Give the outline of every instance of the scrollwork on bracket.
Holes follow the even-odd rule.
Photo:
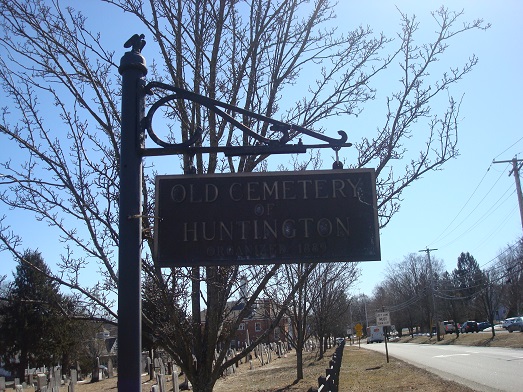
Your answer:
[[[144,155],[190,154],[212,152],[223,152],[227,155],[276,154],[283,153],[294,153],[305,152],[307,148],[332,148],[338,150],[342,147],[350,147],[352,143],[347,143],[347,134],[343,131],[337,131],[341,139],[335,139],[297,125],[287,124],[247,110],[188,91],[184,89],[159,82],[150,82],[144,88],[145,94],[151,95],[154,89],[159,89],[169,91],[173,93],[162,97],[151,106],[144,119],[143,126],[152,140],[163,149],[144,149]],[[170,143],[163,140],[153,131],[153,116],[159,108],[177,99],[187,100],[200,104],[213,112],[258,142],[258,145],[252,146],[199,147],[194,145],[202,138],[202,130],[198,127],[192,136],[186,141],[182,143]],[[271,130],[283,134],[278,140],[270,139],[260,135],[226,112],[244,115],[271,124]],[[298,144],[288,145],[291,132],[306,135],[323,141],[328,144],[312,145],[304,145],[300,140]]]

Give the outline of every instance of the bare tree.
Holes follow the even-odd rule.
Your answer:
[[[503,271],[502,277],[506,286],[503,303],[508,309],[507,317],[517,316],[523,312],[523,258],[523,240],[521,240],[513,246],[508,247],[498,258],[500,267]]]
[[[296,350],[296,380],[303,379],[303,353],[306,343],[313,335],[313,331],[310,327],[311,319],[310,320],[312,303],[318,294],[318,285],[314,283],[317,270],[315,270],[312,277],[303,284],[299,286],[295,296],[290,300],[287,313],[290,319],[291,328],[287,335],[287,339]],[[286,297],[288,292],[296,285],[297,281],[301,278],[308,267],[308,263],[293,264],[285,265],[282,281],[278,293],[284,293],[279,295]]]
[[[319,345],[319,359],[323,358],[326,346],[327,340],[336,329],[339,331],[340,327],[338,321],[345,320],[349,312],[348,305],[347,292],[357,279],[359,275],[359,271],[354,263],[327,263],[315,271],[316,276],[315,283],[317,295],[311,302],[314,328],[314,334],[318,337]],[[346,330],[348,325],[341,329]]]
[[[443,57],[450,40],[470,30],[487,28],[481,20],[460,24],[462,15],[442,8],[433,14],[438,30],[432,41],[418,47],[414,40],[419,24],[402,13],[403,28],[395,42],[364,27],[341,33],[329,23],[335,19],[335,8],[327,1],[229,1],[105,0],[117,10],[123,10],[153,39],[148,42],[155,52],[149,75],[154,79],[273,118],[322,131],[322,121],[334,116],[358,114],[374,95],[373,77],[399,60],[402,91],[392,92],[386,104],[384,121],[376,135],[354,143],[359,155],[354,167],[375,167],[378,177],[378,200],[382,228],[398,210],[402,191],[414,181],[457,155],[457,134],[459,102],[450,97],[448,105],[435,111],[429,104],[472,70],[478,59],[473,55],[465,65],[432,77],[430,68]],[[1,47],[0,80],[9,104],[2,109],[1,141],[18,153],[1,163],[1,200],[6,206],[27,211],[50,226],[64,250],[57,270],[50,274],[57,282],[76,291],[90,304],[93,316],[115,321],[114,300],[118,285],[115,252],[120,245],[117,232],[120,119],[119,77],[114,53],[103,46],[101,34],[91,32],[84,16],[59,0],[0,0]],[[228,328],[224,328],[228,301],[235,296],[242,273],[252,277],[252,297],[247,302],[247,309],[277,274],[281,266],[180,268],[160,270],[152,257],[152,220],[144,218],[144,242],[143,275],[155,290],[144,290],[145,300],[158,305],[168,321],[158,325],[155,311],[144,315],[144,330],[172,353],[198,392],[211,390],[221,371],[230,365],[223,350],[214,356],[218,341],[229,342],[244,313]],[[234,133],[231,124],[196,104],[175,99],[166,112],[165,127],[168,140],[187,141],[199,127],[203,132],[202,145],[249,145],[255,142],[251,135]],[[264,169],[266,154],[227,159],[213,154],[183,157],[182,170],[188,170],[194,163],[197,173],[244,172]],[[0,235],[3,249],[19,255],[22,240],[10,228],[9,216],[1,219]],[[294,100],[289,92],[305,70],[317,75],[304,96]],[[244,115],[236,118],[263,137],[277,138],[279,131]],[[413,123],[428,120],[420,135],[421,152],[406,151],[402,143],[413,135]],[[152,216],[152,168],[146,168],[143,216]],[[85,270],[96,264],[101,280],[89,285],[83,279]],[[411,163],[399,172],[388,170],[391,163],[406,160]],[[293,296],[302,280],[288,295]],[[202,305],[208,309],[203,320]]]
[[[389,265],[386,275],[385,282],[379,287],[382,292],[381,296],[376,294],[373,300],[376,309],[381,309],[382,306],[387,306],[391,313],[391,318],[400,317],[401,323],[405,323],[412,333],[414,327],[421,326],[423,329],[432,333],[430,327],[435,319],[435,312],[438,312],[434,302],[436,299],[434,293],[438,283],[438,278],[442,273],[443,269],[441,260],[433,259],[430,266],[427,258],[416,254],[410,254],[404,257],[403,261],[395,265]],[[376,303],[376,298],[399,298],[398,302],[381,302]],[[432,269],[433,276],[429,275]]]
[[[479,295],[484,314],[491,326],[492,337],[495,337],[495,331],[494,324],[495,326],[496,313],[499,309],[502,303],[503,293],[505,286],[503,280],[502,271],[495,266],[483,272],[484,278],[483,276],[482,282],[484,286]]]
[[[324,343],[331,332],[342,330],[344,335],[348,327],[349,304],[346,293],[359,277],[358,263],[321,263],[309,275],[308,279],[298,289],[286,307],[290,321],[291,327],[287,335],[288,340],[296,350],[296,380],[303,379],[303,351],[308,340],[312,338],[318,338],[319,358],[323,358],[324,350]],[[276,289],[272,296],[278,303],[288,297],[288,292],[294,289],[299,281],[310,265],[306,263],[285,265]],[[337,321],[346,320],[346,324],[341,327]]]

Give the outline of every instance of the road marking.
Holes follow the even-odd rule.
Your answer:
[[[471,354],[451,354],[447,355],[440,355],[433,357],[436,358],[444,358],[456,356],[468,356]]]

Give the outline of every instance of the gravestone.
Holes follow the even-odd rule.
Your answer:
[[[5,383],[5,377],[0,377],[0,392],[4,392],[6,388]]]
[[[54,370],[53,374],[52,385],[52,392],[61,392],[59,391],[61,384],[61,369],[58,367],[57,366]]]
[[[149,375],[149,380],[153,380],[154,376],[153,364],[151,358],[152,357],[147,357],[147,371]]]
[[[77,383],[77,370],[75,369],[71,369],[70,372],[70,381],[68,389],[68,392],[75,392],[75,387]]]
[[[178,374],[177,367],[175,366],[172,371],[173,383],[173,392],[180,392],[179,385]]]
[[[45,374],[46,373],[38,373],[36,377],[37,377],[37,390],[35,391],[42,392],[47,392],[47,378]]]
[[[159,388],[159,392],[167,392],[165,380],[165,375],[161,374],[160,374],[158,375],[157,376],[157,384]]]
[[[77,370],[75,369],[71,369],[70,372],[71,380],[71,384],[77,384],[78,379],[77,374]]]
[[[112,378],[114,375],[113,363],[112,358],[109,358],[108,361],[108,366],[107,364],[108,370],[108,378]]]

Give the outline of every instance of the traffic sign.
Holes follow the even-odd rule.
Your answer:
[[[379,326],[389,326],[391,325],[390,316],[390,312],[376,312],[376,325]]]

